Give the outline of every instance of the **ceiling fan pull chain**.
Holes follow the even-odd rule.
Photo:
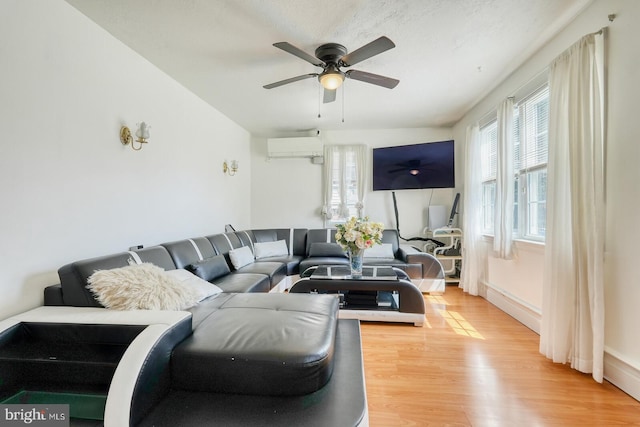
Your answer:
[[[322,99],[323,89],[322,85],[319,85],[318,88],[319,88],[318,95],[318,119],[322,118],[321,117],[321,111]]]
[[[345,86],[347,86],[343,84],[341,92],[342,92],[342,123],[346,122],[345,121],[344,119],[345,105]]]

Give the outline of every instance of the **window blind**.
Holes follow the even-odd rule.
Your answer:
[[[514,138],[515,146],[514,153],[515,159],[514,166],[515,170],[526,170],[546,165],[548,157],[548,146],[549,98],[548,86],[545,86],[528,97],[519,102],[517,110],[514,113]]]
[[[481,141],[481,161],[482,181],[495,180],[497,173],[497,119],[484,126],[480,131]]]

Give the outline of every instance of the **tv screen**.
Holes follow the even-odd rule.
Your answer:
[[[386,190],[441,188],[455,188],[454,140],[378,148],[373,149],[373,191]]]

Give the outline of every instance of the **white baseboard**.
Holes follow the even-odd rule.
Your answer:
[[[484,289],[487,300],[538,334],[540,334],[541,317],[541,313],[511,294],[497,287],[484,283]],[[605,348],[604,359],[604,378],[611,383],[635,399],[640,401],[640,369],[625,361],[612,350]]]
[[[611,383],[635,399],[640,401],[640,369],[639,369],[624,361],[620,357],[616,356],[614,351],[605,348],[604,361],[604,378]]]
[[[541,324],[541,313],[531,306],[513,295],[505,291],[490,284],[486,284],[486,299],[493,304],[535,332],[540,334]]]

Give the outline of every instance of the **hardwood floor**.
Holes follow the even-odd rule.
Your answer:
[[[370,423],[371,427],[414,426],[596,426],[640,425],[640,403],[609,383],[599,384],[588,375],[582,374],[563,365],[552,363],[538,352],[539,336],[482,298],[466,295],[456,286],[448,286],[443,296],[425,296],[427,323],[421,328],[410,325],[361,322],[361,326]]]

